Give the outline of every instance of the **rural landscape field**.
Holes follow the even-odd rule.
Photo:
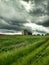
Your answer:
[[[25,35],[27,36],[23,35],[17,36],[19,35],[15,36],[0,36],[0,65],[49,65],[49,36],[31,36]]]

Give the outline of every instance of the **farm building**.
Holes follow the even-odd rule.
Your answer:
[[[26,29],[23,30],[23,35],[32,35],[32,32]]]

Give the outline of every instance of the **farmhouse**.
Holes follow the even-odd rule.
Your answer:
[[[32,32],[26,29],[24,29],[23,32],[24,35],[32,35]]]

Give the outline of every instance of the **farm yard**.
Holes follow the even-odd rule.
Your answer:
[[[15,36],[0,36],[0,65],[49,65],[49,36],[33,36],[29,35],[31,36],[27,35],[26,36],[24,35],[19,35],[21,36],[17,35]]]

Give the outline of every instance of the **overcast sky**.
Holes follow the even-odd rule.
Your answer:
[[[35,34],[40,33],[40,34],[44,33],[42,34],[49,33],[49,0],[0,0],[0,33],[14,33],[21,32],[24,28],[30,30]]]

